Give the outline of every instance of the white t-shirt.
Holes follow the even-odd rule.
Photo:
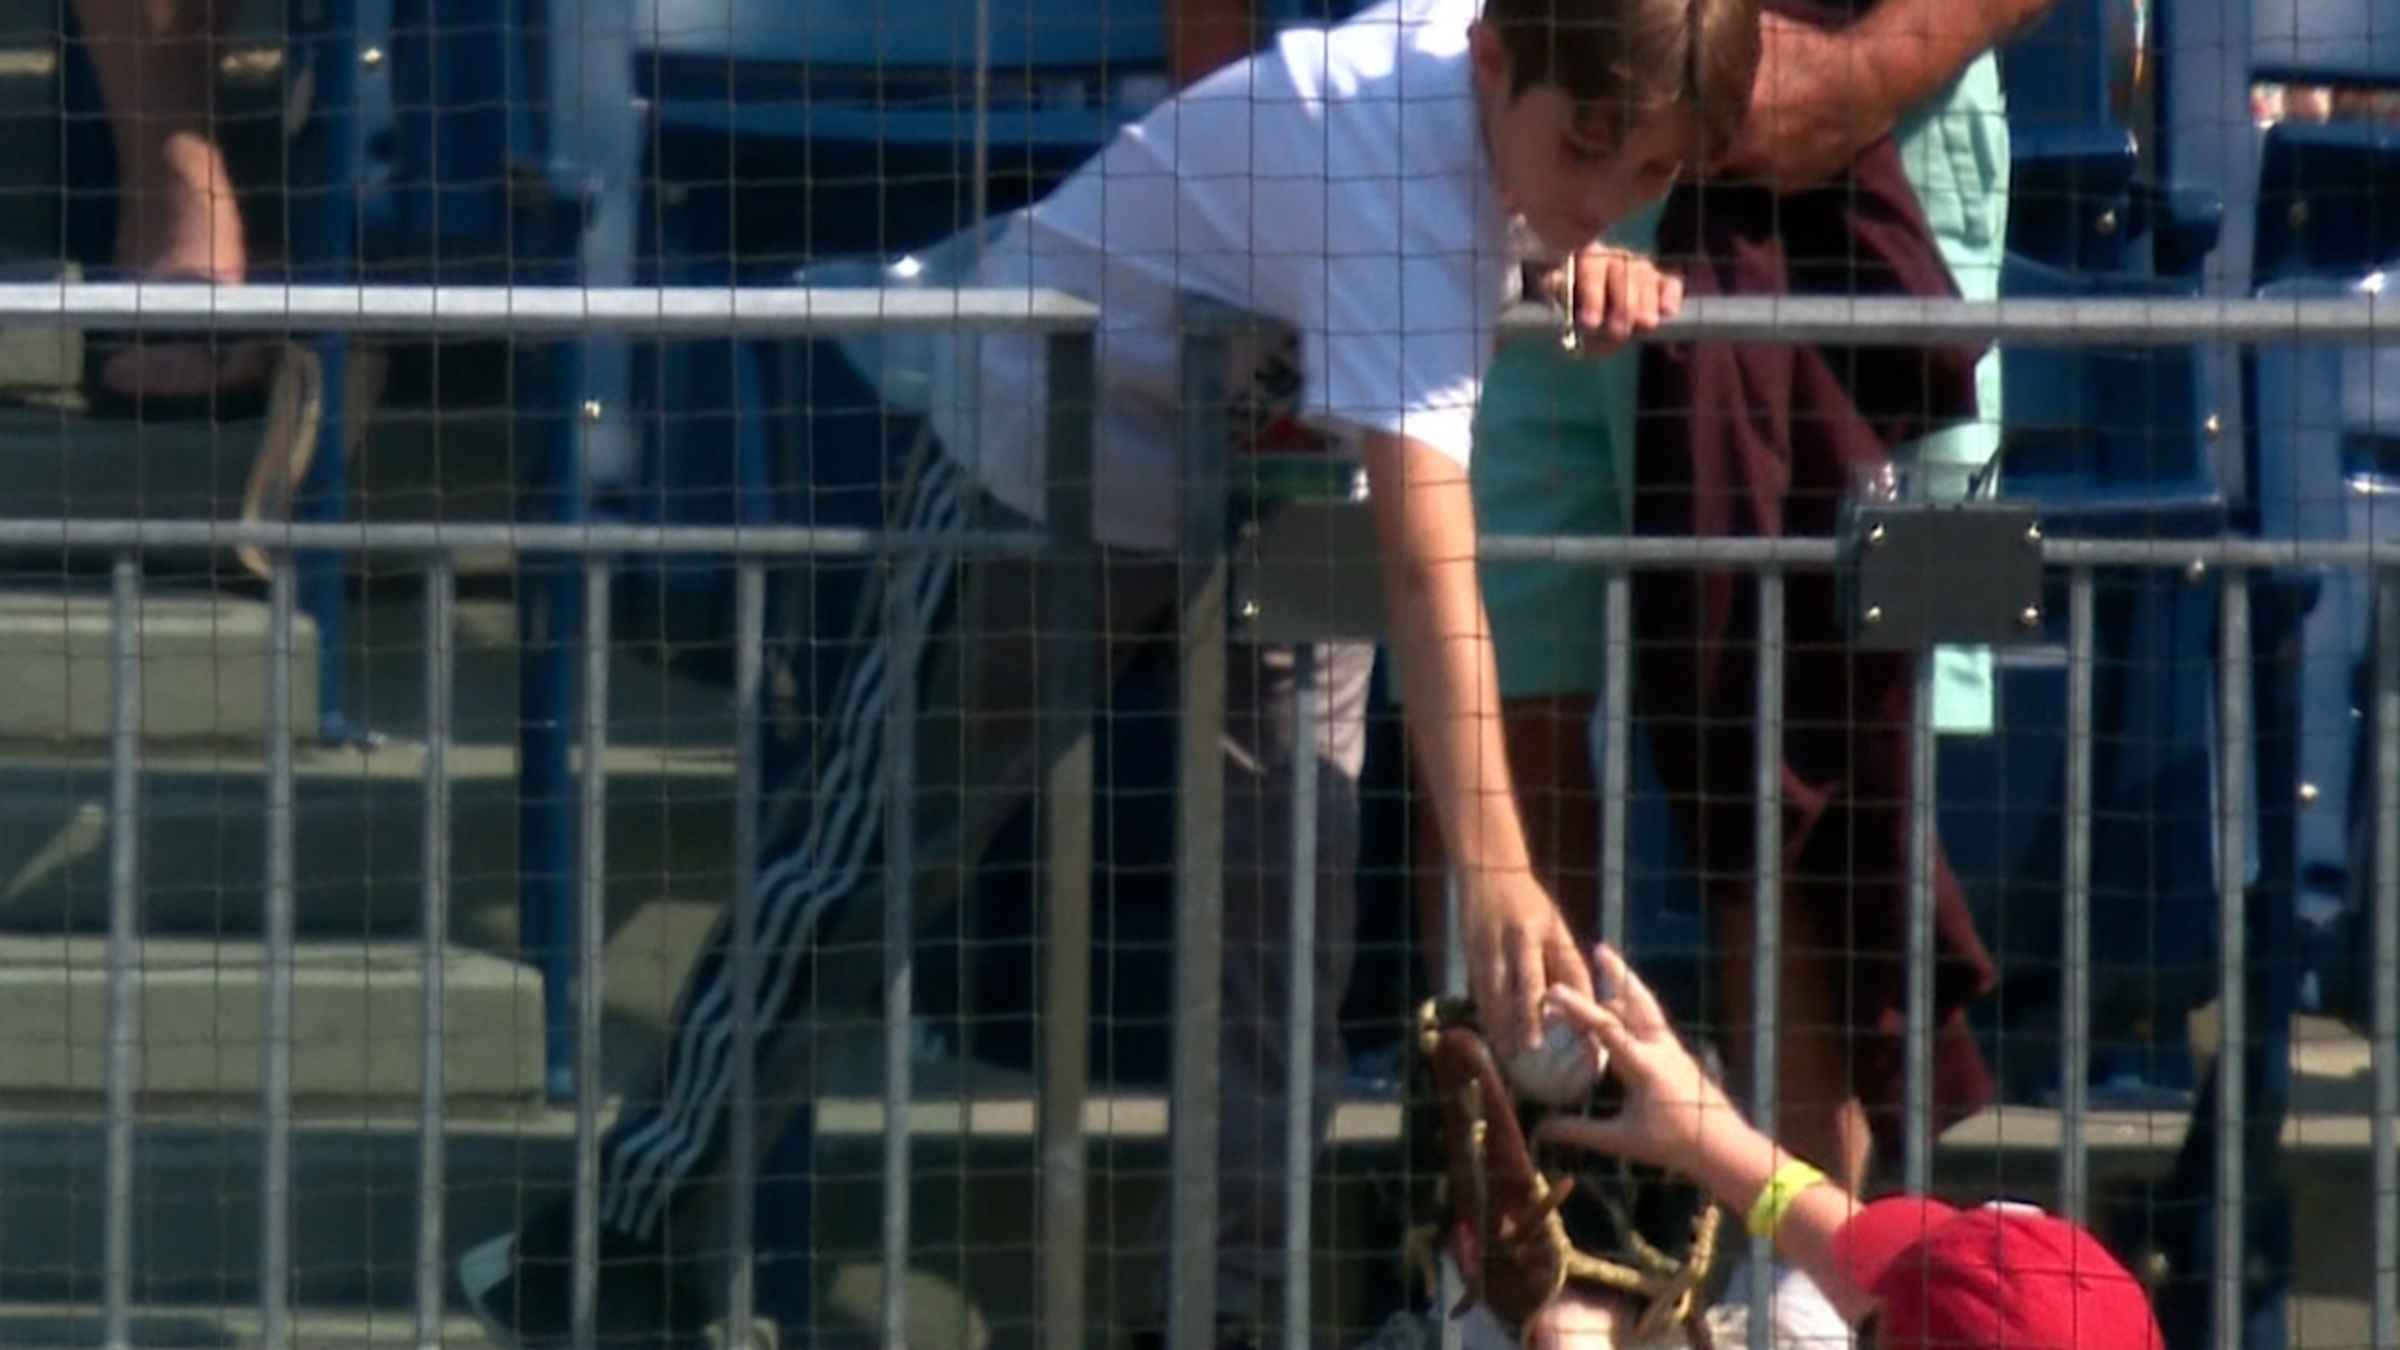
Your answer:
[[[1053,288],[1098,304],[1094,533],[1108,544],[1166,549],[1176,541],[1179,427],[1178,300],[1188,294],[1284,322],[1299,338],[1299,418],[1337,433],[1360,428],[1409,436],[1464,465],[1470,455],[1472,418],[1501,310],[1517,295],[1517,252],[1488,167],[1472,85],[1466,33],[1479,0],[1404,0],[1382,4],[1333,29],[1290,30],[1258,56],[1213,74],[1129,128],[1042,201],[1012,219],[987,247],[977,279],[984,286]],[[1044,365],[1041,339],[997,331],[980,339],[982,380],[975,398],[936,399],[933,429],[1001,502],[1038,521],[1044,501]]]

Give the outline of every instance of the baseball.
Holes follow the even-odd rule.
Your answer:
[[[1513,1088],[1524,1098],[1552,1107],[1573,1107],[1589,1095],[1606,1066],[1606,1051],[1558,1018],[1546,1018],[1544,1039],[1538,1047],[1513,1051],[1503,1063],[1503,1071]]]

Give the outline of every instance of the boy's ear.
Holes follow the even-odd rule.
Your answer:
[[[1497,33],[1481,19],[1472,22],[1469,29],[1470,53],[1474,77],[1478,90],[1487,97],[1505,98],[1510,88],[1510,63],[1508,54]]]

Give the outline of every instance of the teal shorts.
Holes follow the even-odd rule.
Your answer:
[[[1470,470],[1480,533],[1524,535],[1619,535],[1628,529],[1639,353],[1634,347],[1597,360],[1571,355],[1546,338],[1526,338],[1503,343],[1487,376],[1476,417]],[[1606,572],[1589,564],[1486,561],[1479,569],[1493,632],[1502,697],[1597,691],[1602,677],[1605,627],[1599,622]],[[1646,253],[1655,244],[1656,208],[1612,231],[1609,242]]]
[[[1898,128],[1899,147],[1905,168],[1963,298],[1972,301],[1997,299],[2004,254],[2009,184],[2010,144],[1996,55],[1988,53],[1964,71],[1945,96],[1932,101]],[[1978,419],[1933,435],[1909,447],[1911,488],[1938,501],[1964,498],[1976,473],[1990,468],[2000,442],[2002,387],[1999,352],[1986,352],[1977,370]],[[1989,647],[1936,647],[1933,721],[1937,730],[1961,734],[1989,733],[1996,715],[1993,655]],[[1997,472],[1986,472],[1979,487],[1987,494],[1997,489]]]
[[[1628,527],[1639,352],[1629,350],[1597,362],[1570,357],[1550,342],[1529,339],[1503,344],[1487,379],[1477,416],[1471,472],[1480,531],[1506,535],[1621,535]],[[2009,147],[1996,56],[1988,53],[1899,131],[1903,161],[1961,291],[1970,300],[1996,297],[2005,239]],[[1604,660],[1605,570],[1589,565],[1541,562],[1485,563],[1481,569],[1504,697],[1597,693]],[[1912,488],[1954,498],[1990,461],[1997,444],[2002,390],[1996,353],[1978,371],[1979,419],[1906,447]],[[1988,730],[1991,719],[1991,664],[1988,649],[1937,650],[1936,725],[1948,731]],[[1648,250],[1655,240],[1656,210],[1610,235],[1621,246]]]

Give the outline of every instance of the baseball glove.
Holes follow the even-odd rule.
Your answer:
[[[1458,1256],[1467,1294],[1449,1314],[1459,1317],[1479,1303],[1517,1335],[1551,1301],[1577,1286],[1629,1297],[1638,1311],[1625,1342],[1652,1343],[1680,1331],[1696,1350],[1709,1350],[1711,1340],[1700,1314],[1717,1290],[1719,1209],[1691,1179],[1592,1153],[1533,1145],[1530,1137],[1547,1109],[1512,1090],[1469,1003],[1437,998],[1422,1005],[1418,1017],[1410,1131],[1420,1174],[1437,1178],[1432,1210]],[[1622,1102],[1614,1081],[1604,1076],[1583,1110],[1606,1115]]]

